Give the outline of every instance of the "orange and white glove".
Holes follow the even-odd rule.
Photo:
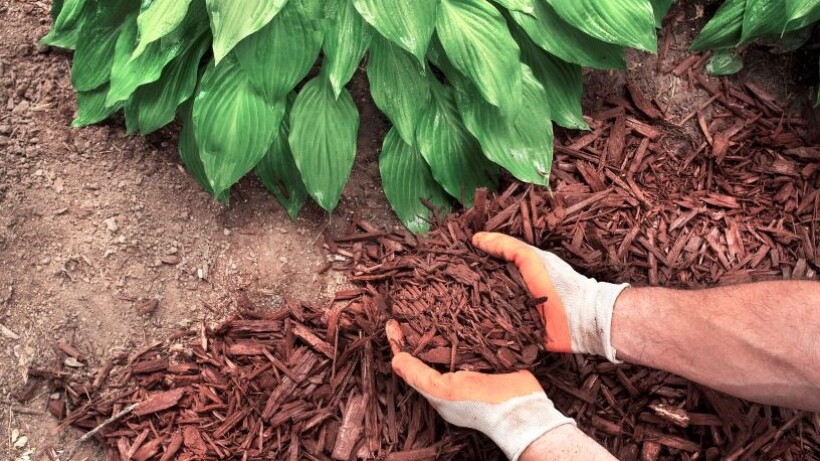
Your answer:
[[[549,399],[534,376],[526,370],[508,374],[492,375],[466,371],[441,374],[406,352],[402,352],[403,338],[398,322],[390,320],[385,328],[394,354],[392,365],[394,372],[428,400],[431,404],[446,421],[454,425],[478,430],[490,438],[510,460],[516,461],[533,442],[551,430],[567,424],[575,425],[574,421],[560,413]]]
[[[482,232],[475,234],[472,241],[475,247],[492,255],[514,263],[519,270],[531,294],[536,298],[546,297],[547,301],[537,307],[545,327],[545,346],[548,351],[559,352],[589,353],[604,356],[612,362],[619,363],[611,339],[611,325],[615,301],[628,284],[617,284],[603,283],[579,274],[568,264],[552,253],[540,250],[512,237],[503,234]]]

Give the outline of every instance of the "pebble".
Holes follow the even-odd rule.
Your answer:
[[[113,233],[118,231],[118,226],[116,222],[116,218],[112,217],[105,220],[104,220],[107,230]]]
[[[69,357],[64,360],[64,364],[69,367],[74,368],[80,368],[84,367],[84,364],[78,361],[75,357]]]
[[[178,256],[174,255],[167,255],[163,257],[162,256],[161,261],[162,263],[168,265],[175,265],[179,264],[180,261]]]

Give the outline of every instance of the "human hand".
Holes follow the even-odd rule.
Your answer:
[[[510,460],[517,461],[523,452],[535,441],[551,430],[564,425],[575,425],[574,421],[562,415],[548,398],[534,376],[526,370],[508,374],[491,375],[467,371],[441,374],[406,352],[402,352],[404,341],[398,322],[391,320],[386,325],[387,336],[394,354],[392,365],[394,372],[428,400],[431,404],[446,421],[454,425],[478,430],[493,440]]]
[[[472,242],[475,247],[492,255],[514,263],[519,270],[531,294],[536,298],[547,297],[547,301],[537,307],[545,327],[545,345],[548,351],[559,352],[591,353],[604,356],[613,362],[618,363],[611,339],[611,325],[614,306],[618,296],[629,284],[618,285],[600,282],[577,273],[571,266],[552,253],[540,250],[505,234],[481,232],[474,235]]]

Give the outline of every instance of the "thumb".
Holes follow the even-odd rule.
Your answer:
[[[420,360],[405,352],[401,352],[394,357],[391,364],[394,371],[401,378],[409,385],[418,391],[433,396],[439,395],[442,374],[430,367]]]

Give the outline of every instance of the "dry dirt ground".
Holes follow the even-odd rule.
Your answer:
[[[321,275],[316,272],[325,262],[321,248],[323,231],[340,231],[354,214],[381,226],[397,226],[379,185],[377,157],[380,140],[387,125],[366,97],[366,81],[359,77],[353,85],[363,115],[358,160],[339,209],[331,217],[312,205],[293,223],[256,179],[245,179],[233,190],[231,207],[218,205],[185,173],[176,154],[175,130],[169,129],[147,138],[126,137],[120,119],[79,131],[69,127],[76,104],[69,82],[70,54],[36,46],[50,26],[48,1],[0,0],[0,271],[0,459],[16,459],[28,450],[36,450],[30,459],[42,459],[47,448],[65,448],[80,435],[75,431],[56,432],[56,422],[43,410],[49,397],[44,388],[37,388],[33,399],[23,404],[15,399],[30,365],[47,365],[57,359],[55,345],[59,340],[74,345],[87,356],[86,367],[93,368],[113,352],[166,336],[172,329],[222,318],[234,308],[236,293],[245,291],[272,308],[288,296],[321,305],[344,283],[344,275],[330,271]],[[656,75],[656,59],[635,54],[629,72],[591,75],[587,107],[593,111],[604,93],[618,91],[627,75],[672,113],[686,114],[705,99],[673,79]],[[778,64],[750,70],[738,77],[752,79],[778,95],[800,102],[808,97],[805,88],[788,86],[781,73],[796,66],[786,58],[778,58]],[[665,66],[681,57],[692,31],[702,23],[702,8],[696,5],[676,9],[678,19]],[[74,459],[100,459],[94,445],[82,447]],[[157,299],[160,307],[150,316],[140,315],[138,307]],[[28,438],[21,447],[13,448],[12,433]],[[699,137],[693,125],[688,135]]]

